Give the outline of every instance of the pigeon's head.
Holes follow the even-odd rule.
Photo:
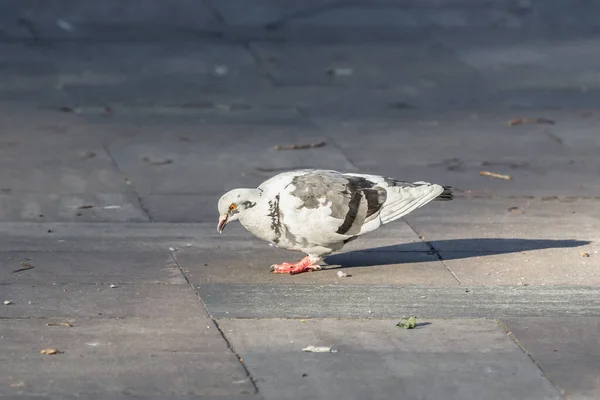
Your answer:
[[[245,211],[255,206],[256,205],[255,190],[251,189],[235,189],[228,192],[221,197],[218,202],[219,221],[217,229],[220,234],[227,223],[237,220]]]

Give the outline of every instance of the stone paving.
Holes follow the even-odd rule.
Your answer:
[[[42,5],[33,1],[4,1],[0,7],[0,349],[0,398],[363,399],[600,399],[600,174],[598,4],[552,0],[286,1],[79,1],[62,0]],[[385,174],[406,180],[430,180],[455,187],[456,201],[431,204],[327,257],[324,271],[293,276],[270,274],[269,264],[298,259],[300,254],[272,248],[232,223],[221,236],[216,231],[216,200],[228,189],[254,186],[278,172],[307,167]],[[306,150],[276,151],[274,145],[321,143],[325,146]],[[395,325],[407,316],[417,316],[417,329],[404,330]],[[330,353],[302,352],[309,345],[333,347]],[[480,175],[481,170],[511,177],[507,180]],[[41,355],[43,349],[57,349],[57,354]]]

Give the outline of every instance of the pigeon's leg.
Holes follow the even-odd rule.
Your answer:
[[[271,266],[271,271],[274,273],[283,273],[296,274],[313,270],[319,270],[322,268],[319,264],[321,257],[317,256],[312,256],[308,255],[297,263],[287,263],[275,264]]]

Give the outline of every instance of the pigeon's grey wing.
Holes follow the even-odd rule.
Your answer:
[[[312,209],[317,210],[327,208],[328,218],[322,222],[330,225],[330,230],[339,235],[352,236],[359,234],[364,223],[369,221],[378,215],[386,201],[387,195],[385,188],[376,186],[375,182],[363,177],[343,174],[335,171],[314,171],[294,178],[291,183],[289,194],[299,200],[299,209]]]
[[[453,197],[450,188],[439,185],[426,182],[416,182],[412,183],[399,181],[387,178],[386,181],[387,186],[386,189],[388,194],[386,203],[384,204],[380,213],[381,223],[386,224],[400,218],[436,199],[449,200]]]

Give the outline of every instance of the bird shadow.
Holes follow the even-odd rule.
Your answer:
[[[395,264],[424,262],[438,259],[438,257],[444,260],[452,260],[512,253],[535,250],[563,248],[572,248],[587,245],[591,241],[577,240],[564,240],[505,238],[473,238],[469,239],[459,239],[430,241],[422,244],[426,247],[420,251],[415,247],[415,243],[392,245],[353,251],[328,256],[324,258],[325,263],[338,268],[375,266]],[[432,247],[427,249],[428,245]]]

